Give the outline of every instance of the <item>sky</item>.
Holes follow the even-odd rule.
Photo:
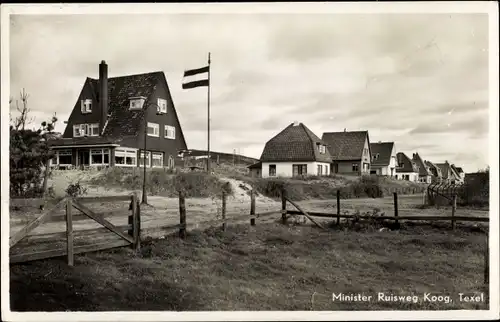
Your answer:
[[[68,117],[75,104],[86,77],[98,78],[98,64],[102,59],[108,63],[109,77],[156,71],[165,72],[189,149],[207,149],[207,87],[181,90],[183,71],[207,65],[207,54],[211,51],[211,150],[231,153],[235,150],[247,156],[259,158],[266,142],[295,120],[302,122],[321,138],[323,132],[369,130],[370,142],[393,141],[398,151],[410,156],[417,151],[424,159],[439,163],[449,161],[469,172],[486,167],[488,160],[489,102],[488,69],[488,14],[330,14],[177,14],[148,15],[12,15],[10,26],[10,82],[11,96],[16,99],[23,88],[29,93],[29,105],[36,125],[56,112],[59,120],[56,130],[63,132]]]

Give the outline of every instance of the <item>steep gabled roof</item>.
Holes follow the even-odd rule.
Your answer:
[[[464,173],[463,169],[460,167],[456,167],[457,173],[459,174]]]
[[[433,175],[438,178],[440,178],[442,177],[442,173],[441,168],[437,166],[433,163],[430,161],[427,160],[423,162],[428,166],[431,171],[432,175]]]
[[[281,162],[285,161],[296,162],[306,162],[311,161],[326,162],[331,163],[331,158],[330,154],[327,148],[324,154],[320,153],[317,145],[320,144],[326,145],[325,142],[318,137],[302,123],[295,125],[292,123],[271,139],[266,144],[260,159],[263,162]]]
[[[322,139],[327,143],[331,156],[334,161],[343,161],[358,160],[362,159],[363,150],[368,136],[368,131],[351,131],[349,132],[327,132],[323,133]]]
[[[129,110],[129,99],[132,97],[144,97],[149,98],[155,91],[159,82],[164,77],[163,72],[153,72],[148,73],[108,78],[108,112],[110,115],[103,136],[114,137],[121,137],[130,135],[134,136],[138,134],[144,115],[144,109],[138,110]],[[95,92],[95,97],[99,97],[99,80],[95,79],[89,78],[90,83]]]
[[[414,153],[412,159],[418,167],[420,176],[427,176],[431,175],[430,169],[429,169],[428,165],[425,164],[423,160],[418,153]]]
[[[460,179],[460,176],[454,164],[451,164],[450,167],[451,173],[456,179]]]
[[[381,142],[377,143],[371,143],[370,146],[372,158],[372,160],[371,164],[374,166],[387,166],[390,164],[391,156],[394,146],[394,142]]]
[[[414,161],[413,161],[403,153],[399,152],[396,156],[397,158],[397,162],[398,166],[396,168],[396,172],[401,173],[409,173],[413,172],[417,173],[419,172],[416,165]]]

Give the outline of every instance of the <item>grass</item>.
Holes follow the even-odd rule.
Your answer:
[[[209,197],[220,194],[223,189],[229,194],[233,192],[231,186],[226,184],[215,175],[202,172],[176,173],[162,169],[149,169],[146,175],[146,190],[151,194],[169,197],[177,197],[179,190],[185,191],[187,197]],[[144,175],[142,170],[137,168],[131,169],[114,167],[102,171],[101,175],[95,177],[90,180],[91,185],[107,187],[116,187],[131,190],[142,189]]]
[[[363,177],[334,175],[325,177],[309,176],[301,178],[253,178],[243,175],[237,175],[233,174],[232,177],[246,182],[251,185],[260,193],[271,198],[280,198],[282,187],[285,187],[289,198],[293,200],[322,199],[334,199],[339,189],[341,199],[364,198],[378,198],[390,195],[393,191],[401,194],[409,194],[415,192],[421,192],[425,189],[424,185],[382,177],[372,176],[361,176]]]
[[[138,254],[127,248],[75,256],[75,267],[69,268],[63,259],[53,259],[11,266],[11,309],[15,311],[164,310],[184,311],[189,310],[412,310],[487,309],[487,303],[472,304],[458,301],[458,293],[484,292],[487,298],[488,290],[483,284],[483,265],[484,233],[461,230],[439,230],[427,227],[405,227],[397,231],[358,231],[339,229],[322,231],[310,226],[287,226],[271,223],[254,227],[246,225],[229,226],[225,233],[217,229],[190,232],[184,241],[173,235],[161,240],[145,242]],[[332,302],[332,293],[362,293],[376,297],[377,292],[398,295],[417,295],[422,299],[425,292],[451,296],[454,300],[450,303],[419,302],[415,303],[389,302]]]

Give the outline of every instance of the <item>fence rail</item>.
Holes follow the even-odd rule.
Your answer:
[[[186,208],[186,200],[184,192],[179,192],[179,223],[145,228],[141,228],[141,208],[136,195],[118,196],[71,198],[67,197],[56,202],[54,206],[31,221],[18,232],[11,237],[9,242],[11,249],[23,239],[41,242],[60,240],[65,240],[66,247],[10,255],[10,263],[17,263],[54,257],[67,256],[68,265],[74,265],[74,255],[89,252],[119,247],[130,246],[137,251],[140,247],[141,235],[145,234],[154,238],[171,234],[178,232],[180,238],[185,238],[188,230],[194,226],[201,227],[210,227],[219,226],[224,231],[228,224],[247,221],[254,227],[258,219],[281,214],[281,221],[284,225],[291,216],[303,215],[320,228],[326,229],[321,221],[317,221],[313,217],[334,219],[339,226],[341,218],[350,219],[354,218],[363,219],[401,221],[450,221],[453,230],[457,221],[489,223],[489,218],[479,217],[456,216],[456,197],[452,197],[452,208],[450,216],[408,215],[400,216],[398,206],[398,192],[393,192],[394,204],[394,216],[382,215],[378,216],[341,213],[341,207],[340,190],[336,196],[336,213],[307,211],[288,197],[284,188],[281,192],[281,209],[262,212],[256,212],[256,194],[252,189],[249,193],[250,197],[250,209],[246,214],[236,213],[227,213],[227,193],[221,193],[221,218],[206,221],[190,223]],[[28,234],[44,222],[66,222],[66,231],[29,236]],[[88,204],[105,203],[118,201],[129,202],[127,210],[118,210],[94,212]],[[91,219],[103,227],[93,229],[74,230],[74,222]],[[114,225],[107,220],[112,217],[123,216],[128,216],[128,225]],[[119,239],[99,242],[97,236],[110,232]],[[90,239],[95,243],[87,245],[74,245],[75,238],[85,238]],[[31,199],[31,203],[48,202]],[[75,209],[83,214],[72,214]],[[286,208],[288,204],[292,205],[295,209]],[[57,211],[65,211],[62,215]],[[61,209],[64,204],[66,209]]]

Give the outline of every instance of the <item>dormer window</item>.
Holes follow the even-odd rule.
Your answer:
[[[319,143],[318,148],[320,154],[325,154],[326,152],[326,146],[321,144],[320,145]]]
[[[129,109],[132,110],[138,110],[142,109],[146,98],[144,97],[131,97],[130,100],[130,105]]]
[[[165,114],[167,113],[167,101],[166,99],[158,98],[158,100],[157,105],[158,105],[157,109],[158,113]]]
[[[81,100],[81,112],[85,114],[87,113],[91,113],[92,111],[92,100],[90,99],[83,99],[85,100]]]

